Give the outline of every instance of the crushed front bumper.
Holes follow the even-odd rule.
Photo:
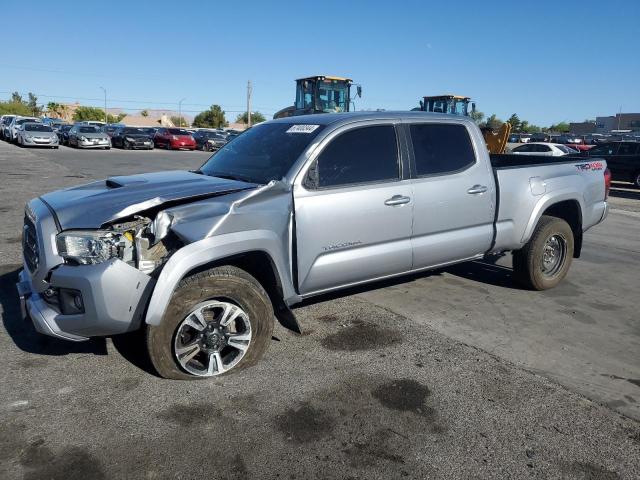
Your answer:
[[[40,293],[35,290],[27,267],[20,272],[17,287],[24,316],[28,314],[38,332],[66,340],[80,341],[97,336],[109,336],[136,330],[141,324],[147,302],[155,283],[151,277],[117,259],[113,259],[102,264],[77,266],[60,265],[51,271],[49,286],[53,289],[67,289],[80,293],[84,311],[73,314],[63,314],[58,306],[47,302]]]

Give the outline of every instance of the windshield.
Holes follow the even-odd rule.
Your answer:
[[[83,127],[79,127],[79,132],[82,133],[99,133],[101,132],[100,128],[91,126],[81,126]]]
[[[64,125],[59,129],[64,132],[65,132],[69,131],[72,127],[72,125]]]
[[[122,134],[129,135],[147,135],[150,133],[146,130],[148,129],[138,128],[125,128],[122,130]]]
[[[335,81],[319,81],[317,85],[318,99],[318,109],[326,113],[339,112],[344,112],[348,110],[348,92],[349,86],[343,82]]]
[[[577,153],[577,151],[573,149],[567,147],[563,145],[556,145],[556,147],[566,154]]]
[[[172,128],[167,129],[167,132],[173,135],[180,135],[187,136],[191,134],[187,131],[182,129]]]
[[[430,112],[452,114],[466,116],[468,112],[467,109],[467,101],[460,99],[443,98],[433,99],[434,98],[426,100],[426,111]]]
[[[296,125],[288,123],[272,123],[255,126],[239,136],[232,142],[226,144],[204,164],[200,171],[206,175],[237,179],[254,183],[265,184],[272,180],[281,180],[286,174],[305,149],[324,127],[319,125]]]
[[[25,118],[27,119],[22,119],[16,120],[15,124],[22,124],[30,122],[35,122],[36,120],[32,118]]]
[[[29,123],[27,123],[24,128],[25,128],[25,131],[30,131],[47,132],[51,132],[53,131],[51,127],[43,124]]]

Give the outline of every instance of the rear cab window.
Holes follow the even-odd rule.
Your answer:
[[[464,125],[455,124],[416,123],[409,126],[413,151],[414,172],[417,177],[452,174],[460,172],[469,168],[476,163],[476,157],[468,130]]]
[[[321,189],[338,188],[351,185],[379,183],[400,180],[400,169],[398,144],[395,127],[390,124],[357,127],[346,131],[333,138],[320,154],[308,172],[305,187],[312,189]]]

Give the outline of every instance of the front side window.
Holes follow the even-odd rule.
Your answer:
[[[531,146],[529,145],[525,145],[514,148],[512,151],[515,152],[523,153],[524,152],[531,152]]]
[[[25,131],[49,132],[53,132],[52,128],[50,126],[42,124],[31,123],[27,123],[26,125],[25,123]]]
[[[463,125],[443,124],[412,124],[410,130],[414,154],[416,174],[419,176],[449,174],[463,170],[474,164],[476,160],[473,147],[467,129]]]
[[[308,80],[304,80],[299,82],[297,86],[296,101],[296,108],[306,110],[315,108],[313,99],[314,97],[314,92],[313,90],[314,82]]]
[[[310,184],[315,187],[324,188],[337,187],[347,185],[379,182],[399,179],[400,173],[398,158],[398,149],[395,128],[390,125],[357,128],[346,132],[334,138],[319,156],[309,173]]]
[[[613,143],[609,144],[604,144],[594,147],[589,151],[589,155],[611,155],[615,154],[617,144]]]

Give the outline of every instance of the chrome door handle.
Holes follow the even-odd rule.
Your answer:
[[[394,195],[394,196],[388,199],[383,203],[388,206],[395,206],[409,203],[411,199],[408,197],[400,195]]]
[[[489,189],[485,186],[476,184],[469,189],[467,191],[468,194],[477,194],[484,193]]]

